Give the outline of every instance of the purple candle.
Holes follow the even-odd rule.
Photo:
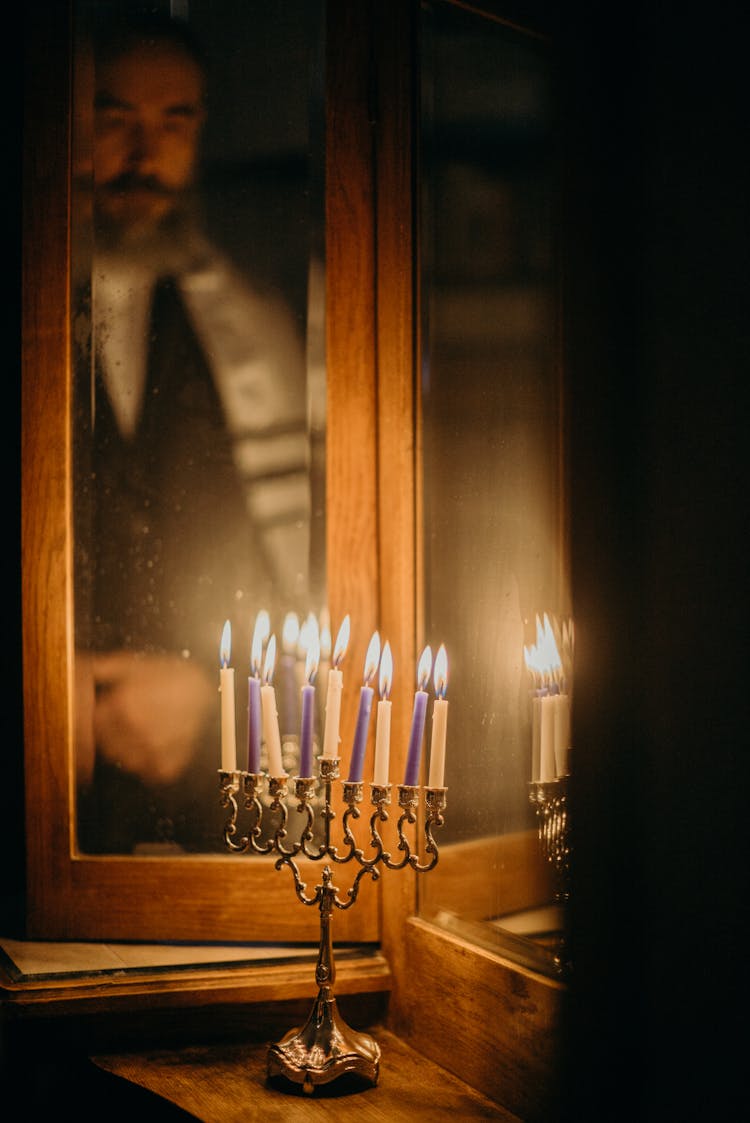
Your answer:
[[[348,782],[361,782],[374,690],[369,684],[376,672],[380,656],[380,638],[377,630],[373,635],[369,644],[365,663],[364,682],[361,689],[359,707],[348,777]]]
[[[313,684],[319,661],[319,645],[315,640],[308,650],[306,661],[306,682],[302,689],[302,701],[300,747],[300,777],[312,777],[312,763],[314,716],[315,688]]]
[[[315,690],[312,685],[306,684],[302,689],[302,703],[300,749],[300,776],[309,778],[312,774],[312,748],[313,740],[312,736],[314,716],[314,704]]]
[[[260,770],[260,760],[262,723],[260,679],[263,645],[270,631],[270,624],[268,613],[262,609],[256,618],[251,651],[251,674],[248,680],[248,772],[258,774]]]
[[[261,707],[260,678],[252,675],[248,679],[248,772],[258,774],[260,770],[261,726],[262,722]]]
[[[418,687],[414,697],[414,706],[407,755],[406,770],[403,785],[418,786],[421,755],[428,697],[425,687],[428,681],[432,664],[432,654],[429,645],[423,652],[419,662],[417,679]]]

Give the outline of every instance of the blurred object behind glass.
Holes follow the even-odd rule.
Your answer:
[[[320,612],[326,600],[321,459],[325,420],[321,317],[323,199],[311,149],[323,96],[318,51],[323,6],[297,3],[270,14],[262,4],[190,3],[188,22],[140,12],[138,5],[109,6],[78,4],[75,76],[75,213],[73,219],[73,302],[77,821],[79,848],[94,853],[179,853],[221,849],[221,813],[217,805],[219,647],[224,620],[232,617],[234,665],[248,668],[256,613]],[[238,745],[246,737],[238,703]]]
[[[545,41],[449,3],[422,4],[421,202],[422,334],[424,639],[451,651],[451,718],[445,777],[450,811],[442,837],[449,842],[430,885],[420,885],[420,915],[468,931],[493,948],[503,925],[544,940],[546,927],[560,924],[550,874],[540,853],[529,792],[532,768],[531,681],[524,662],[524,647],[534,642],[538,614],[569,615],[566,571],[555,225],[556,163],[552,69]]]

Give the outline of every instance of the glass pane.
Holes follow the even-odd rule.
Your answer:
[[[448,4],[422,5],[421,265],[423,324],[422,382],[424,513],[424,634],[446,644],[449,654],[450,731],[445,780],[449,801],[439,867],[420,887],[420,914],[474,934],[492,947],[507,932],[506,945],[522,947],[532,932],[544,943],[561,924],[549,870],[539,848],[529,786],[532,775],[532,685],[523,650],[536,645],[537,617],[560,629],[569,612],[563,545],[564,510],[557,330],[555,215],[555,158],[551,69],[545,42]]]
[[[293,638],[287,630],[274,675],[290,772],[295,768],[299,686],[282,702],[304,672],[305,620],[325,627],[324,486],[325,439],[322,0],[271,5],[243,0],[201,0],[158,6],[102,4],[78,0],[76,7],[73,258],[74,466],[77,813],[79,848],[86,853],[176,854],[224,850],[218,797],[220,648],[225,620],[231,624],[231,665],[236,668],[237,767],[247,767],[247,687],[254,625],[259,612],[267,612],[280,649],[286,615],[292,613],[299,627]]]

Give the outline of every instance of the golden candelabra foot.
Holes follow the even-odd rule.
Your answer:
[[[301,1084],[305,1093],[312,1094],[316,1086],[326,1084],[346,1074],[354,1074],[370,1085],[376,1085],[379,1077],[380,1048],[374,1039],[366,1034],[355,1031],[344,1022],[338,1012],[335,998],[328,987],[322,987],[305,1025],[300,1029],[293,1029],[280,1041],[270,1047],[267,1062],[268,1078],[282,1076],[296,1084]]]

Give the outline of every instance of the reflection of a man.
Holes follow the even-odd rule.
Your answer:
[[[238,662],[250,649],[250,627],[259,606],[305,608],[308,518],[305,382],[301,342],[287,309],[249,285],[206,240],[197,221],[194,193],[199,138],[205,114],[203,61],[186,32],[170,24],[150,24],[100,36],[94,54],[93,167],[78,185],[92,184],[94,242],[88,283],[77,291],[78,311],[91,332],[78,332],[76,426],[76,614],[79,688],[77,741],[79,841],[83,850],[115,851],[166,840],[201,849],[216,846],[215,800],[218,650],[223,620],[232,615]]]

